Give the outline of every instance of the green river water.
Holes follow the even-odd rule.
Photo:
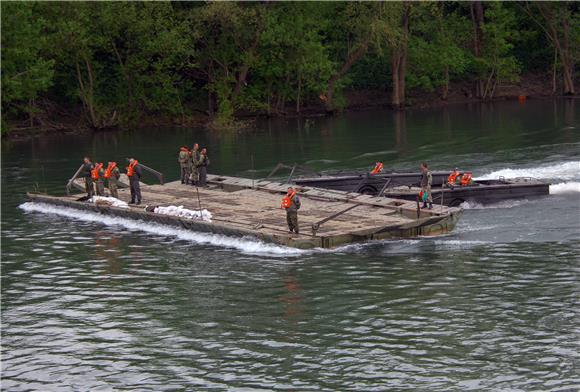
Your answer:
[[[196,391],[200,390],[383,391],[524,391],[537,390],[570,391],[580,389],[580,101],[529,101],[522,105],[516,102],[456,106],[434,110],[412,110],[397,115],[389,111],[367,111],[330,118],[259,121],[255,130],[238,133],[214,133],[199,129],[164,129],[76,136],[54,136],[26,142],[2,142],[1,390],[9,391]],[[368,168],[381,159],[387,168],[416,169],[421,161],[428,161],[433,169],[473,169],[475,177],[536,177],[552,182],[550,196],[486,206],[464,204],[465,212],[455,231],[444,237],[378,242],[322,251],[300,251],[244,239],[228,238],[101,216],[25,202],[26,189],[63,194],[65,184],[87,153],[100,161],[121,160],[130,154],[174,180],[178,178],[177,154],[180,144],[207,146],[211,160],[210,172],[262,178],[279,162],[307,164],[318,170]]]

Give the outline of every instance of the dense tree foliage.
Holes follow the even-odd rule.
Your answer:
[[[406,106],[406,90],[437,91],[442,99],[447,99],[451,81],[473,82],[472,96],[490,100],[502,84],[516,82],[522,74],[530,72],[542,73],[553,80],[554,94],[575,94],[576,65],[580,55],[580,20],[577,2],[473,2],[206,2],[2,2],[2,108],[3,130],[6,119],[26,121],[30,125],[43,125],[43,112],[56,106],[76,112],[89,127],[100,128],[136,123],[144,116],[165,116],[185,122],[196,112],[204,112],[216,126],[230,126],[236,115],[242,113],[284,114],[290,111],[300,113],[305,106],[318,106],[332,113],[346,104],[344,92],[350,90],[382,90],[391,95],[393,108]]]

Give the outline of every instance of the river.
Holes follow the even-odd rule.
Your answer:
[[[1,291],[2,353],[2,391],[37,391],[318,390],[338,391],[405,390],[443,391],[454,390],[578,390],[580,386],[580,101],[530,100],[523,105],[516,102],[451,106],[447,109],[415,110],[397,114],[387,111],[365,111],[328,118],[259,121],[255,130],[225,133],[170,128],[73,136],[54,136],[26,142],[2,142],[2,262]],[[196,142],[208,147],[211,163],[210,172],[259,178],[264,176],[279,162],[308,164],[318,170],[370,167],[379,159],[389,168],[416,169],[421,161],[428,161],[432,169],[473,169],[475,177],[530,176],[552,181],[551,196],[486,206],[465,204],[465,214],[453,233],[444,237],[370,243],[325,251],[302,251],[255,242],[159,227],[149,228],[131,221],[83,213],[70,217],[44,206],[25,204],[26,189],[60,193],[86,153],[104,161],[132,155],[176,180],[178,146]]]

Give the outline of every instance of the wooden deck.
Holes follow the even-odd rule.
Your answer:
[[[280,208],[281,197],[286,193],[288,185],[277,182],[223,176],[209,175],[208,188],[197,188],[182,184],[178,181],[160,185],[142,185],[142,206],[132,206],[129,210],[110,207],[97,206],[91,203],[77,201],[80,195],[59,197],[44,195],[28,194],[34,200],[135,219],[182,226],[191,230],[238,236],[252,236],[265,241],[299,248],[330,247],[375,239],[436,235],[450,232],[461,215],[461,209],[436,206],[434,210],[422,210],[418,219],[416,203],[407,201],[300,186],[295,187],[302,199],[302,207],[299,212],[300,235],[288,233],[285,211]],[[149,209],[145,210],[145,206],[181,206],[193,210],[203,208],[213,214],[212,223],[189,219],[156,214]],[[351,210],[323,224],[315,231],[311,227],[324,219],[353,205],[358,205]],[[119,199],[126,201],[130,199],[129,189],[119,189]]]

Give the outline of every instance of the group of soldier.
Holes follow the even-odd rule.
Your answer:
[[[85,157],[79,177],[85,178],[87,196],[92,197],[95,193],[99,196],[105,196],[105,181],[112,197],[118,198],[118,183],[121,173],[115,162],[109,161],[106,169],[102,163],[93,164],[89,157]],[[186,147],[181,147],[178,156],[182,184],[205,187],[207,183],[207,169],[210,163],[206,148],[200,149],[196,142],[191,150]],[[282,202],[282,208],[286,210],[288,227],[290,232],[299,233],[298,218],[298,211],[301,206],[301,202],[294,188],[290,187]],[[130,158],[129,165],[126,169],[130,184],[131,198],[130,204],[141,204],[140,178],[143,172],[137,160]],[[423,202],[423,208],[433,209],[433,202],[431,194],[432,175],[426,163],[421,163],[421,198]],[[382,171],[382,162],[377,172]]]
[[[116,162],[110,160],[105,168],[103,163],[93,163],[87,155],[83,161],[83,165],[78,177],[85,179],[86,192],[88,197],[93,197],[93,195],[101,196],[105,196],[105,180],[107,185],[111,197],[118,198],[118,183],[121,173]],[[130,187],[131,197],[131,202],[128,204],[141,204],[140,180],[142,173],[141,167],[136,159],[130,157],[128,166],[126,169]]]
[[[210,163],[206,147],[200,150],[199,146],[196,142],[191,150],[186,147],[181,147],[178,156],[178,162],[180,166],[180,176],[182,184],[205,187],[207,183],[207,169]]]
[[[103,163],[93,163],[89,157],[85,155],[78,177],[85,179],[85,188],[87,193],[87,197],[91,199],[94,195],[101,196],[105,196],[105,184],[109,190],[110,197],[118,198],[118,182],[121,176],[121,172],[115,161],[108,161],[106,168]],[[196,186],[206,187],[207,181],[207,169],[210,163],[206,148],[200,149],[197,142],[190,151],[187,147],[181,147],[178,158],[181,170],[181,180],[182,184],[190,184]],[[142,167],[135,158],[129,158],[129,164],[126,168],[126,173],[129,179],[131,198],[130,204],[141,204],[142,200],[140,186],[140,181],[142,174]]]

